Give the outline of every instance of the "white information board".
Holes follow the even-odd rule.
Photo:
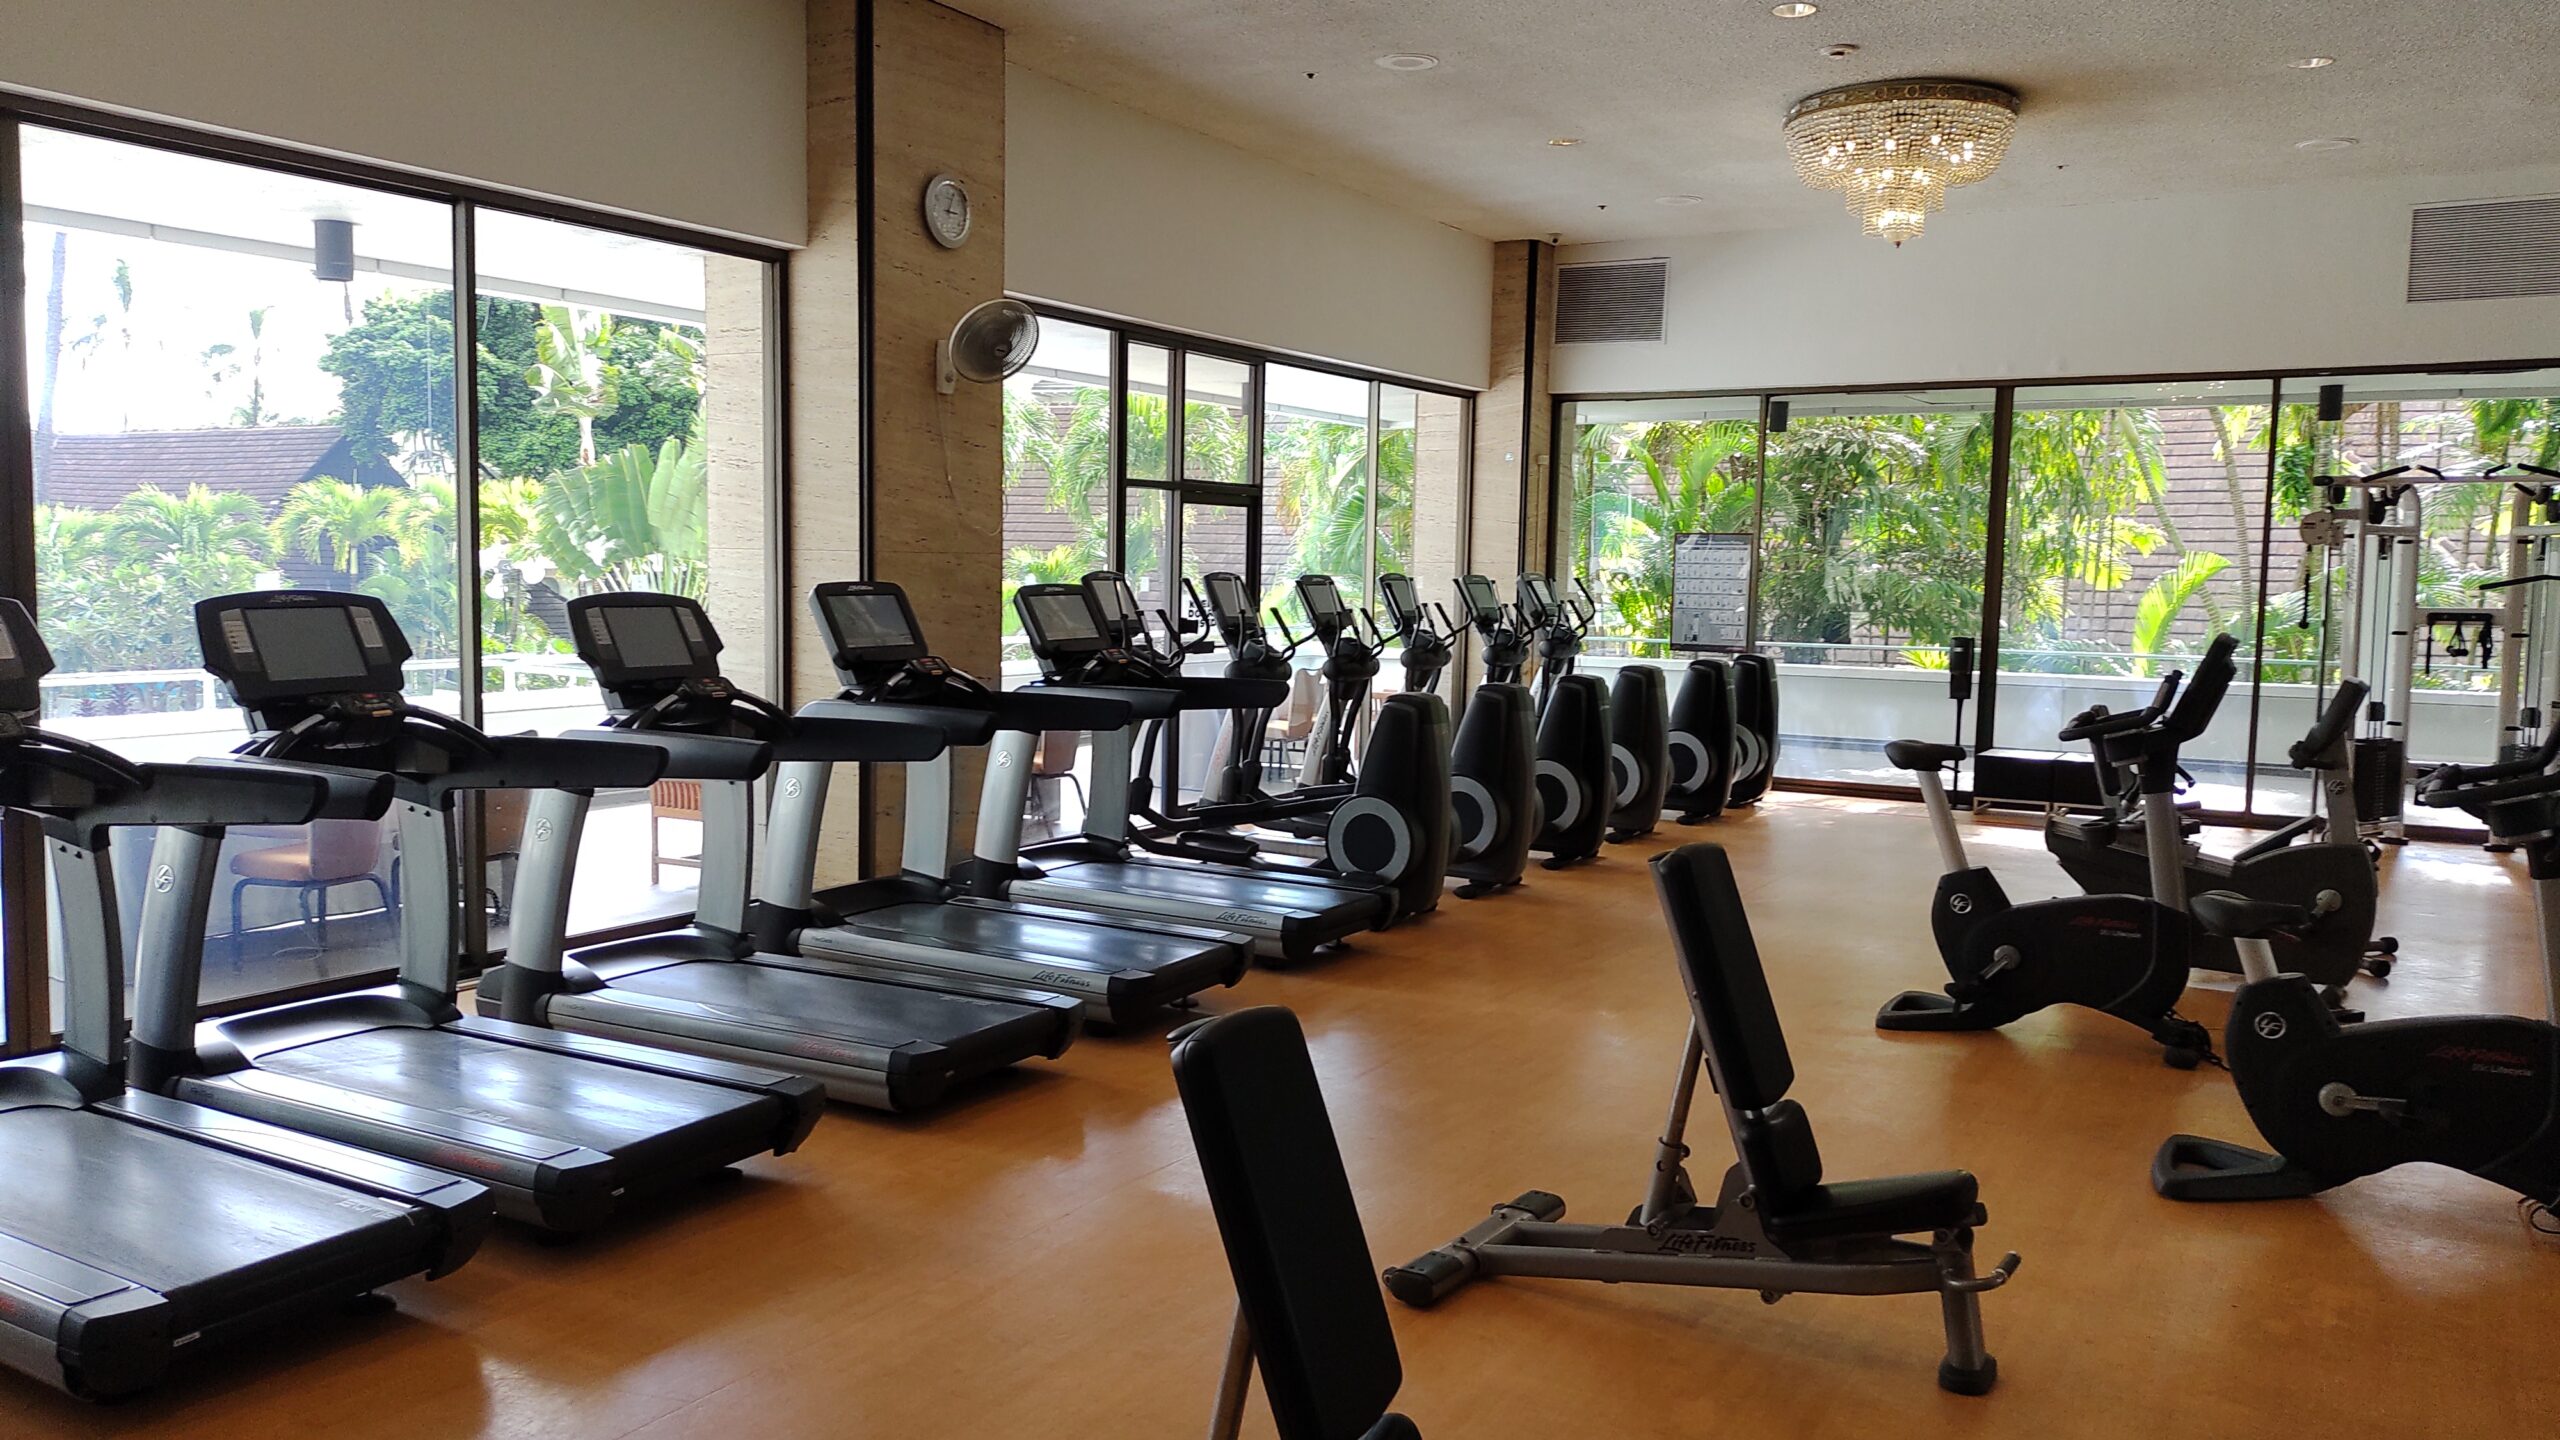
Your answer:
[[[1748,532],[1690,532],[1674,538],[1671,646],[1681,650],[1741,651],[1749,648],[1748,603],[1755,537]]]

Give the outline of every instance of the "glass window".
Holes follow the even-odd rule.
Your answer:
[[[1673,542],[1683,532],[1750,532],[1758,522],[1759,398],[1742,396],[1677,401],[1589,402],[1567,407],[1564,428],[1569,447],[1565,554],[1571,558],[1560,580],[1579,579],[1590,588],[1597,610],[1587,648],[1595,656],[1618,654],[1652,657],[1670,656]]]
[[[1161,347],[1132,343],[1126,347],[1126,429],[1123,439],[1123,473],[1128,480],[1166,480],[1167,398],[1170,388],[1170,355]]]
[[[1266,367],[1266,394],[1263,414],[1262,579],[1265,607],[1279,605],[1303,633],[1293,588],[1297,576],[1318,573],[1334,576],[1352,604],[1365,603],[1369,545],[1371,386],[1365,381],[1275,364]],[[1300,664],[1321,664],[1310,648],[1299,655]]]
[[[1778,765],[1781,776],[1905,785],[1908,778],[1884,763],[1882,745],[1894,736],[1947,734],[1951,723],[1944,679],[1948,640],[1979,631],[1991,479],[1993,392],[1977,390],[1794,396],[1789,426],[1768,434],[1758,605],[1759,643],[1780,665],[1785,728]]]
[[[458,705],[451,214],[446,205],[28,125],[22,139],[29,407],[34,429],[38,617],[58,667],[46,686],[45,723],[144,760],[183,760],[236,747],[245,729],[201,667],[191,607],[208,595],[272,586],[354,589],[388,600],[415,653],[407,678],[412,697],[450,711]],[[328,822],[307,828],[234,830],[219,860],[204,997],[213,1002],[395,967],[395,839],[388,823]],[[132,834],[115,848],[126,913],[137,914],[149,837]],[[353,264],[324,269],[317,242],[352,234]]]
[[[481,687],[488,729],[559,734],[602,719],[601,694],[566,638],[566,602],[601,591],[660,591],[703,601],[724,641],[723,671],[749,691],[769,691],[764,321],[768,267],[679,245],[485,209],[476,215],[482,622]],[[703,842],[698,786],[666,780],[648,790],[598,794],[581,841],[570,926],[585,930],[680,914],[692,908]],[[525,795],[490,796],[486,836],[495,887],[501,887],[522,834]]]
[[[1183,479],[1190,482],[1233,485],[1250,484],[1246,460],[1252,414],[1251,371],[1246,364],[1214,356],[1186,352],[1183,442]]]
[[[2212,810],[2239,811],[2247,804],[2249,723],[2260,605],[2271,397],[2265,382],[2191,382],[2132,386],[2023,388],[2016,392],[1999,639],[1995,744],[2035,750],[2059,749],[2058,732],[2092,705],[2122,711],[2147,704],[2160,676],[2187,668],[2217,634],[2239,639],[2239,676],[2206,732],[2183,748],[2181,759],[2196,781],[2188,796]],[[2308,727],[2309,693],[2276,689],[2302,713],[2293,735]],[[2288,621],[2274,613],[2266,626],[2272,651]],[[2269,734],[2260,749],[2281,759],[2287,740]],[[2289,813],[2299,813],[2307,786],[2295,786]]]
[[[1006,494],[1004,518],[1005,569],[1001,619],[1005,681],[1010,687],[1037,678],[1037,666],[1023,645],[1011,596],[1024,583],[1071,583],[1108,562],[1111,477],[1109,464],[1111,331],[1043,317],[1039,345],[1029,366],[1005,382],[1003,449]]]

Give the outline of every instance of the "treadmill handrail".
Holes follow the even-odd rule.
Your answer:
[[[674,730],[629,729],[610,724],[582,733],[580,737],[620,744],[636,744],[657,750],[666,760],[658,778],[697,781],[752,781],[766,772],[773,760],[772,744],[753,738]]]
[[[809,703],[791,717],[790,733],[771,737],[775,761],[885,762],[930,760],[943,752],[949,743],[941,728],[879,714],[876,708],[830,698]]]

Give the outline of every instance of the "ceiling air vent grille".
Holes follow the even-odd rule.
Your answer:
[[[2410,302],[2510,298],[2560,295],[2560,196],[2417,208],[2412,221],[2407,298]]]
[[[1661,342],[1663,335],[1667,261],[1661,258],[1635,261],[1562,266],[1558,272],[1556,342],[1562,344],[1625,342]]]

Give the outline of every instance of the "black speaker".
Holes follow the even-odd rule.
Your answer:
[[[2338,422],[2344,419],[2344,385],[2339,383],[2321,385],[2318,390],[2318,402],[2317,419],[2323,422]]]
[[[1783,399],[1773,399],[1768,403],[1767,420],[1767,429],[1769,433],[1785,433],[1789,423],[1790,403]]]
[[[335,218],[314,218],[313,223],[314,276],[321,281],[351,282],[355,275],[354,222]]]
[[[1971,636],[1960,636],[1951,640],[1949,648],[1949,697],[1959,701],[1969,700],[1972,696],[1976,654],[1976,638]]]

